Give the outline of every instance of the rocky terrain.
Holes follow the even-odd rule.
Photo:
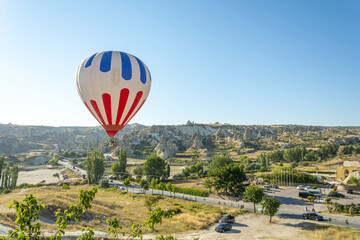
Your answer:
[[[327,127],[289,125],[283,126],[247,126],[225,125],[186,124],[188,125],[168,126],[153,126],[125,134],[120,139],[119,146],[126,149],[129,155],[135,155],[137,150],[147,146],[155,149],[157,154],[164,158],[173,157],[178,152],[198,150],[207,151],[213,147],[216,142],[220,141],[224,144],[230,145],[234,148],[240,149],[245,147],[245,142],[263,139],[267,139],[271,141],[278,141],[278,136],[287,135],[297,135],[308,132],[314,132],[314,133],[326,131]],[[278,142],[279,146],[287,147],[287,143]]]
[[[0,124],[0,155],[8,155],[31,152],[57,150],[65,149],[69,146],[85,144],[91,143],[95,145],[98,142],[108,138],[108,137],[104,130],[100,127],[61,127],[39,126],[27,126],[8,124]],[[124,128],[121,132],[118,133],[118,136],[128,133],[134,130],[138,130],[146,127],[138,124],[137,124],[130,124]]]
[[[137,124],[130,124],[115,136],[119,147],[126,149],[129,157],[145,156],[154,151],[163,158],[173,157],[180,153],[188,153],[195,152],[206,158],[209,152],[221,148],[236,151],[246,148],[254,148],[257,143],[256,150],[261,150],[266,143],[274,149],[281,149],[309,144],[305,147],[310,147],[328,143],[337,143],[341,145],[354,144],[360,142],[360,128],[310,126],[293,125],[253,126],[219,124],[194,124],[189,122],[185,125],[155,125],[149,127]],[[101,127],[59,127],[37,126],[24,126],[8,124],[0,124],[0,154],[9,156],[13,154],[41,151],[59,151],[91,144],[104,151],[110,151],[104,147],[109,138]]]

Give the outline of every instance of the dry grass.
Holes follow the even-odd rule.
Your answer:
[[[178,180],[171,183],[179,187],[188,188],[195,188],[203,190],[209,190],[209,189],[205,187],[204,183],[204,179],[198,178],[200,179],[186,180]]]
[[[100,189],[92,203],[92,208],[81,217],[85,220],[80,224],[74,223],[68,226],[68,231],[73,231],[78,230],[82,227],[90,227],[98,231],[107,231],[106,219],[116,216],[126,230],[130,225],[130,220],[139,223],[144,223],[147,218],[148,209],[144,205],[145,200],[148,195],[142,194],[120,194],[120,190],[106,191]],[[226,213],[238,214],[247,212],[229,208],[207,205],[178,199],[164,198],[159,201],[157,205],[164,209],[179,212],[171,219],[164,219],[163,224],[156,227],[156,232],[164,234],[190,231],[203,229],[216,222]],[[65,210],[70,205],[78,202],[77,196],[80,188],[89,189],[92,187],[87,186],[71,186],[71,189],[66,190],[62,190],[56,187],[49,187],[35,188],[23,190],[16,190],[11,193],[2,195],[0,199],[0,215],[5,217],[0,218],[1,223],[11,226],[13,226],[14,208],[9,212],[7,205],[14,200],[20,201],[24,198],[26,194],[33,194],[41,203],[45,204],[45,209],[40,215],[43,230],[51,231],[57,229],[54,225],[54,213],[59,210]],[[151,230],[145,228],[143,233],[151,233]]]
[[[360,240],[360,231],[358,230],[351,229],[347,228],[343,228],[331,226],[331,227],[309,231],[305,231],[304,234],[308,239],[319,240]]]

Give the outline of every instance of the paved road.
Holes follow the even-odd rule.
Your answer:
[[[303,201],[297,197],[299,190],[293,187],[289,187],[287,188],[281,188],[266,192],[266,196],[272,197],[274,196],[282,202],[279,210],[277,216],[281,218],[302,219],[302,215],[305,211],[305,205],[310,211],[313,205],[308,203]],[[176,193],[174,197],[196,202],[214,205],[231,207],[236,208],[241,208],[243,207],[248,210],[253,211],[253,203],[241,201],[236,202],[228,200],[224,200],[206,197],[196,197],[180,193]],[[325,219],[324,223],[343,227],[347,227],[356,229],[360,229],[360,217],[353,217],[335,214],[328,214],[320,213]],[[173,194],[167,191],[163,191],[151,189],[145,193],[158,195],[162,194],[168,197],[173,197]],[[327,209],[325,205],[322,204],[325,194],[315,206],[314,204],[315,211],[322,211]],[[129,186],[127,190],[131,193],[141,193],[145,190],[138,186]],[[123,187],[122,182],[118,181],[114,181],[112,184],[119,187]],[[261,209],[261,205],[256,205],[256,209]],[[344,223],[347,219],[348,224]],[[331,221],[327,220],[331,217]],[[309,222],[313,220],[305,220]]]

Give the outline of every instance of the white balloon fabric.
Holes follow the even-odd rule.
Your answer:
[[[87,108],[106,131],[109,137],[113,137],[120,130],[130,121],[143,105],[147,98],[151,87],[151,76],[149,71],[145,64],[139,59],[133,55],[122,52],[114,51],[106,51],[93,54],[82,61],[77,70],[76,77],[76,85],[78,93]]]

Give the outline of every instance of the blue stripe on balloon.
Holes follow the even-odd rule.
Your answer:
[[[130,80],[132,77],[132,69],[131,62],[129,57],[126,53],[122,52],[120,52],[122,65],[122,78],[125,80]]]
[[[107,72],[111,70],[111,63],[112,55],[112,51],[106,51],[108,52],[104,52],[104,54],[102,56],[100,64],[100,71],[105,72]]]
[[[90,67],[94,58],[97,53],[96,53],[92,55],[87,61],[85,65],[85,68],[89,67],[89,65]]]
[[[147,83],[146,82],[146,73],[144,65],[138,58],[134,56],[138,63],[140,68],[140,79],[143,84]]]

